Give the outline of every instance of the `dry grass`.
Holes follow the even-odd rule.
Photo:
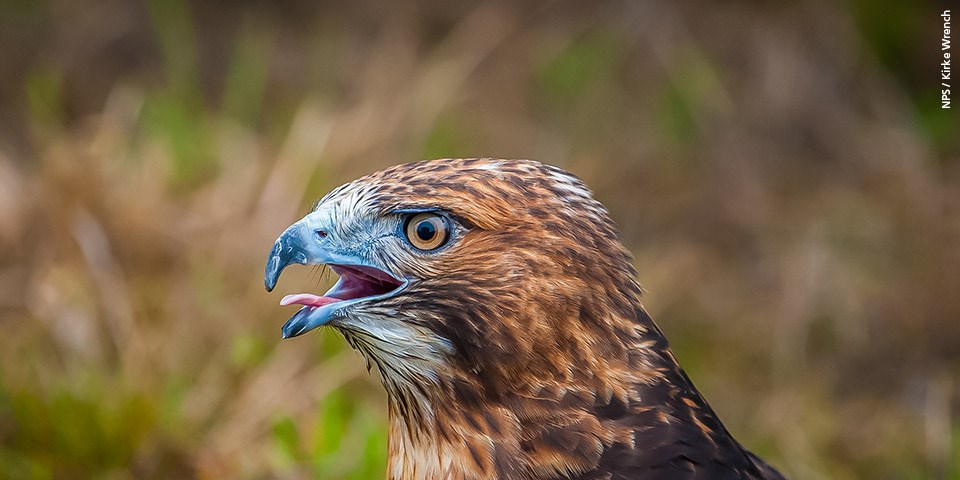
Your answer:
[[[598,6],[552,3],[526,7],[491,1],[456,7],[437,2],[335,8],[295,2],[233,6],[156,1],[140,7],[103,0],[80,7],[53,1],[13,19],[34,22],[3,81],[18,95],[0,97],[0,405],[0,476],[19,478],[260,478],[265,477],[382,478],[385,450],[383,394],[359,358],[331,331],[281,343],[278,328],[289,312],[262,290],[262,262],[275,236],[327,189],[380,166],[428,157],[479,155],[534,158],[566,167],[585,178],[621,225],[647,291],[647,306],[671,339],[679,358],[738,439],[796,478],[960,478],[960,193],[955,118],[927,112],[864,35],[855,9],[839,5],[754,6],[738,3],[613,2]],[[281,291],[330,282],[321,272],[303,269],[283,278]]]

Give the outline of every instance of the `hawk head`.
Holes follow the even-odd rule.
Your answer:
[[[320,199],[310,213],[281,233],[267,261],[265,282],[271,291],[284,268],[291,264],[324,264],[341,277],[324,296],[306,293],[285,296],[280,303],[302,305],[282,329],[284,337],[294,337],[321,326],[333,327],[377,369],[388,393],[391,423],[390,474],[393,478],[541,478],[566,477],[602,468],[618,448],[637,448],[637,431],[646,423],[669,426],[682,413],[656,410],[651,402],[676,401],[678,410],[698,410],[682,420],[707,437],[726,433],[680,371],[659,331],[642,309],[635,270],[606,211],[579,179],[556,167],[524,160],[458,159],[413,163],[392,167],[345,184]]]
[[[525,377],[560,380],[588,367],[576,353],[623,354],[618,335],[633,335],[634,325],[617,325],[616,318],[631,318],[638,307],[640,290],[627,252],[620,246],[613,222],[582,181],[561,169],[531,161],[468,159],[411,163],[390,168],[343,185],[322,198],[308,215],[288,228],[276,242],[266,267],[266,287],[272,291],[282,270],[291,263],[328,265],[341,279],[323,296],[306,293],[286,296],[281,303],[303,306],[283,327],[283,337],[294,337],[325,324],[337,329],[380,370],[389,390],[400,383],[420,384],[449,382],[450,369],[471,375],[485,395],[494,394]]]

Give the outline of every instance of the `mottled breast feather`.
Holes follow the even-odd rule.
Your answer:
[[[405,376],[392,366],[405,359],[371,350],[363,353],[377,364],[390,398],[390,478],[559,479],[783,478],[776,471],[741,447],[730,435],[671,354],[666,339],[644,309],[630,254],[621,244],[616,226],[582,181],[559,168],[526,160],[450,159],[397,165],[337,188],[319,202],[356,210],[358,215],[387,215],[399,211],[435,209],[452,216],[463,231],[443,252],[395,262],[396,271],[416,278],[409,288],[365,314],[382,315],[448,343],[450,348],[422,377]],[[344,330],[345,336],[359,343],[357,331]]]

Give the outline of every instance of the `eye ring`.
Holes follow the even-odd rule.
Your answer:
[[[406,222],[404,230],[407,241],[413,246],[419,250],[426,251],[432,251],[441,247],[447,243],[450,235],[449,221],[446,217],[432,212],[425,212],[411,215]]]

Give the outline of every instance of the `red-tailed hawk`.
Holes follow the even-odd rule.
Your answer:
[[[272,291],[282,270],[290,264],[327,264],[341,279],[324,297],[308,293],[285,296],[281,303],[303,306],[281,329],[286,339],[327,324],[335,329],[378,370],[389,397],[389,478],[394,479],[563,479],[783,478],[734,440],[677,363],[662,333],[645,311],[630,254],[621,245],[615,225],[581,180],[561,169],[528,160],[455,159],[397,165],[346,184],[327,194],[307,216],[290,226],[276,242],[267,262],[265,284]]]

